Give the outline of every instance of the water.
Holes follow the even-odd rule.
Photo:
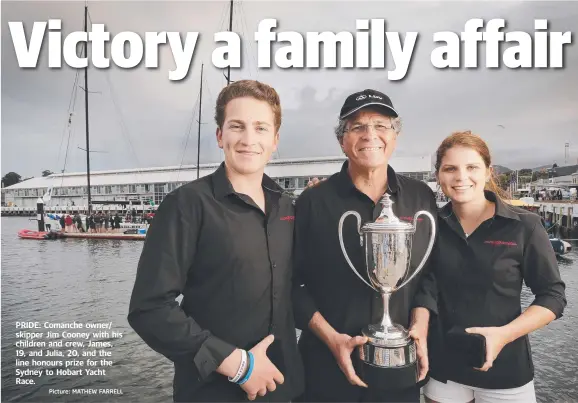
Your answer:
[[[143,243],[139,241],[108,241],[67,239],[51,241],[20,240],[15,233],[22,228],[34,228],[34,223],[25,218],[2,217],[1,221],[2,347],[2,401],[53,401],[57,400],[78,401],[132,401],[147,402],[168,401],[172,400],[172,363],[147,347],[129,326],[126,317],[138,259]],[[114,363],[105,377],[77,376],[44,376],[37,379],[37,385],[15,385],[16,321],[83,322],[112,322],[112,330],[123,333],[123,338],[113,340],[112,357]],[[578,401],[578,344],[575,339],[578,322],[576,307],[578,300],[578,254],[575,250],[558,262],[567,287],[568,306],[563,318],[536,332],[531,337],[533,356],[536,369],[535,382],[539,402],[565,402]],[[48,394],[49,388],[67,389],[88,387],[100,389],[122,389],[123,396],[56,396]],[[525,292],[522,305],[527,306],[532,300],[532,294]]]

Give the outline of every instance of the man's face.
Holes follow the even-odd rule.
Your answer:
[[[349,119],[345,129],[346,131],[342,140],[341,145],[343,150],[350,162],[358,168],[370,170],[386,165],[395,148],[397,135],[392,126],[392,118],[371,109],[362,109]]]
[[[230,169],[240,174],[247,175],[262,172],[272,154],[277,148],[279,136],[275,128],[275,122],[273,110],[267,102],[250,97],[235,98],[228,103],[225,109],[225,117],[222,129],[218,128],[216,133],[219,147],[224,151],[226,165]]]

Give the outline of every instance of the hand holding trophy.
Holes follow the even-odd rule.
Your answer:
[[[403,287],[420,272],[430,254],[434,244],[436,228],[433,216],[428,211],[419,211],[414,215],[413,223],[417,223],[417,218],[421,215],[426,215],[431,221],[432,229],[428,246],[422,260],[413,273],[409,276],[411,257],[412,243],[416,228],[415,224],[400,221],[393,213],[393,203],[387,193],[380,199],[383,206],[381,214],[374,222],[361,226],[361,218],[358,212],[350,211],[343,214],[339,223],[339,240],[346,260],[353,271],[364,283],[382,295],[384,307],[381,323],[366,325],[361,334],[369,339],[367,343],[357,348],[361,361],[360,376],[369,387],[388,389],[409,387],[417,384],[419,371],[415,343],[403,326],[392,323],[389,313],[389,302],[391,294]],[[356,216],[358,223],[357,227],[361,240],[361,244],[365,249],[367,272],[371,285],[362,277],[350,261],[344,246],[342,230],[344,221],[350,214]]]

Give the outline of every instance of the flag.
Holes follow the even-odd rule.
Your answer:
[[[53,187],[51,186],[52,187],[48,188],[47,192],[43,195],[42,200],[46,203],[51,200],[51,198]]]

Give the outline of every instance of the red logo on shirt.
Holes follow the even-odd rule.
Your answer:
[[[295,216],[284,216],[280,218],[280,220],[285,221],[293,221],[295,220]]]
[[[409,222],[413,222],[413,217],[401,216],[403,217],[399,217],[399,219],[405,221]],[[418,222],[419,222],[423,221],[423,218],[418,218]]]
[[[513,246],[517,246],[517,243],[513,241],[507,241],[491,240],[487,240],[483,243],[490,244],[496,246],[503,245],[511,247]]]

